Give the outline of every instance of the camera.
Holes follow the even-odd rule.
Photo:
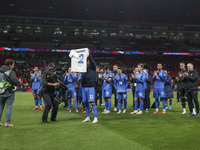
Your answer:
[[[58,103],[59,105],[61,103],[61,99],[57,96],[54,98],[54,102]]]

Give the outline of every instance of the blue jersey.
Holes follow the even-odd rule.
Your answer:
[[[108,83],[105,79],[103,83],[103,87],[104,89],[108,89],[112,88],[112,80]],[[108,74],[104,73],[104,76],[106,79],[113,78],[113,75],[110,71]]]
[[[65,82],[69,90],[70,89],[72,90],[75,89],[75,84],[77,79],[77,75],[75,74],[73,74],[71,75],[66,76],[65,74],[64,84]]]
[[[155,76],[154,74],[153,77],[153,81],[155,81],[154,86],[154,88],[160,88],[158,89],[163,88],[164,88],[165,82],[166,74],[167,73],[163,70],[159,72],[159,75]],[[157,71],[156,72],[157,74]]]
[[[146,74],[143,70],[141,73],[137,72],[136,74],[135,72],[135,77],[137,77],[136,82],[136,89],[141,89],[145,88],[146,76]]]
[[[126,75],[122,73],[122,75],[120,76],[117,74],[114,79],[114,86],[117,91],[119,90],[119,93],[123,93],[125,89],[126,90],[128,86],[128,79]]]
[[[39,89],[41,85],[41,81],[37,79],[36,75],[34,73],[32,77],[33,82],[32,85],[32,89],[35,90]],[[37,73],[37,76],[40,77],[41,77],[41,73]]]

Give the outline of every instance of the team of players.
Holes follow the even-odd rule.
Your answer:
[[[96,80],[102,80],[103,84],[102,89],[97,91],[101,92],[104,99],[105,107],[104,111],[102,113],[106,114],[110,113],[111,105],[111,96],[114,90],[115,92],[115,106],[114,111],[116,111],[118,105],[118,110],[117,114],[122,113],[121,108],[123,102],[124,104],[124,108],[123,113],[126,113],[127,101],[127,90],[130,78],[133,82],[133,86],[135,86],[135,90],[133,91],[134,99],[134,111],[130,114],[142,114],[143,107],[148,113],[150,109],[150,102],[148,88],[148,84],[151,83],[151,78],[148,74],[147,70],[143,68],[145,67],[140,63],[134,71],[134,73],[129,79],[126,75],[122,73],[122,69],[118,67],[116,70],[116,65],[114,65],[115,69],[113,72],[111,72],[109,66],[104,66],[104,73],[101,68],[97,67],[99,72],[96,72]],[[167,71],[162,70],[162,64],[158,62],[157,67],[158,70],[154,72],[153,76],[152,81],[154,81],[154,91],[153,96],[155,99],[155,105],[156,111],[153,113],[155,114],[159,113],[158,108],[160,103],[159,100],[162,101],[163,110],[162,114],[166,114],[167,103],[167,99],[170,99],[169,109],[171,109],[172,100],[173,96],[173,85],[170,83],[173,83],[171,77],[167,75]],[[72,112],[71,100],[72,98],[75,105],[76,112],[78,113],[78,103],[77,96],[79,96],[81,102],[82,98],[84,97],[84,102],[87,97],[83,95],[88,91],[83,92],[81,83],[82,79],[82,74],[76,74],[71,72],[71,68],[70,67],[64,76],[64,83],[68,86],[67,99],[69,108],[69,112]],[[185,63],[180,63],[181,70],[178,75],[176,82],[181,85],[180,91],[180,95],[182,100],[183,112],[182,114],[186,114],[185,104],[186,88],[186,80],[194,80],[194,78],[190,77],[187,79],[189,70],[185,69]],[[38,102],[40,105],[40,109],[43,110],[41,100],[38,95],[39,90],[41,85],[41,73],[38,72],[38,68],[36,66],[34,69],[34,74],[31,74],[31,78],[33,82],[32,86],[33,92],[33,96],[35,100],[35,106],[34,110],[38,109]],[[189,90],[190,96],[189,100],[190,116],[194,115],[198,116],[199,106],[197,97],[194,93]],[[84,113],[86,109],[86,114],[88,113],[89,105],[85,106],[85,103],[83,103]],[[90,99],[95,99],[95,89],[92,89],[93,93],[94,93]],[[77,95],[76,86],[77,81],[79,84],[79,90]],[[193,98],[196,106],[197,114],[196,114],[192,100]],[[91,107],[95,107],[97,105],[97,100],[95,106],[93,102]],[[95,114],[96,118],[96,122],[98,122],[97,118],[97,114]],[[101,101],[99,106],[102,106]],[[84,121],[87,122],[87,117]],[[89,88],[83,88],[87,90]],[[101,95],[100,93],[97,95]],[[116,103],[118,104],[116,107]],[[198,76],[197,79],[198,82]],[[190,64],[189,65],[194,65]]]

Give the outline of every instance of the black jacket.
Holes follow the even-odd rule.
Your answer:
[[[42,85],[44,94],[45,93],[54,93],[56,89],[55,88],[54,86],[50,86],[49,87],[48,82],[50,83],[54,83],[58,82],[57,79],[57,75],[56,74],[52,74],[52,72],[48,70],[44,72],[43,73],[41,77]]]
[[[16,86],[20,84],[20,82],[16,77],[16,75],[14,71],[11,71],[9,78],[11,82],[10,84],[13,86]],[[4,65],[4,67],[3,65],[1,69],[0,67],[0,71],[4,73],[5,72],[9,70],[11,70],[11,68],[6,65]]]
[[[134,79],[132,79],[132,76],[129,81],[133,83],[132,87],[132,91],[135,91],[136,87],[136,80]]]
[[[178,73],[177,79],[179,79],[179,81],[178,83],[176,79],[176,83],[179,84],[179,88],[182,89],[182,88],[185,89],[186,87],[185,82],[181,81],[183,80],[183,77],[181,77],[180,79],[179,74],[183,74],[189,72],[186,70],[182,71],[182,70],[179,72]]]
[[[197,71],[195,70],[191,70],[193,71],[188,71],[189,76],[187,77],[183,77],[182,81],[185,82],[186,87],[184,87],[188,90],[198,90],[198,78],[199,76]]]
[[[81,84],[82,82],[82,87],[95,87],[96,75],[96,64],[94,60],[91,55],[90,53],[88,58],[90,63],[90,67],[88,69],[87,67],[87,72],[82,74],[82,79]]]
[[[99,77],[99,74],[101,73],[97,72],[96,73],[96,80],[95,87],[97,88],[101,88],[103,85],[103,79]]]
[[[152,90],[151,89],[151,80],[152,82],[151,77],[148,73],[148,79],[146,80],[147,90],[148,91]]]

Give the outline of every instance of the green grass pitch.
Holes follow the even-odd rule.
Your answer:
[[[101,113],[105,107],[98,107],[98,118],[99,122],[95,125],[90,122],[86,123],[81,122],[85,118],[85,114],[72,112],[71,114],[65,109],[59,106],[59,109],[57,118],[60,122],[52,122],[48,124],[43,124],[41,120],[43,111],[39,110],[33,111],[34,101],[31,93],[16,93],[16,94],[11,121],[15,126],[10,128],[0,127],[0,150],[53,150],[86,150],[120,150],[118,149],[127,150],[146,150],[150,149],[155,150],[179,150],[183,149],[187,150],[194,149],[200,149],[199,141],[200,131],[200,118],[194,117],[189,117],[186,115],[181,115],[182,111],[181,103],[176,103],[176,93],[174,93],[175,98],[173,99],[172,110],[167,110],[167,114],[162,115],[162,105],[160,105],[159,114],[153,114],[154,108],[147,114],[144,110],[142,115],[131,115],[132,108],[130,107],[132,104],[132,93],[128,93],[128,100],[127,113],[118,115],[113,110],[114,101],[112,99],[112,106],[111,113],[106,115]],[[3,115],[1,122],[5,123],[5,109]],[[151,103],[154,102],[151,91]],[[89,114],[92,121],[93,119],[93,114]],[[189,112],[187,103],[187,115]],[[81,110],[82,106],[78,108]],[[73,109],[74,111],[74,104]]]

